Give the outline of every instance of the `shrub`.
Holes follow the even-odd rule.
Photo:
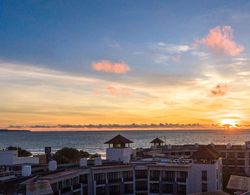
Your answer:
[[[79,161],[80,159],[85,157],[86,158],[90,157],[90,154],[88,152],[80,150],[80,151],[74,148],[71,148],[65,147],[59,150],[53,155],[53,159],[57,161],[58,164],[71,163],[75,163]]]
[[[28,157],[32,155],[32,153],[26,150],[19,147],[14,146],[10,146],[5,149],[10,150],[17,150],[18,152],[18,157]]]

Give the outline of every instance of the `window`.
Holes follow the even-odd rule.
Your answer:
[[[235,153],[233,152],[229,152],[228,154],[228,158],[234,158],[235,157]]]
[[[106,182],[106,178],[104,173],[99,173],[101,174],[95,174],[94,177],[97,185],[100,184],[105,184]]]
[[[186,178],[188,177],[188,172],[184,171],[180,171],[178,174],[178,176],[177,181],[180,182],[186,182]]]
[[[88,182],[88,175],[80,175],[80,183],[87,184]]]
[[[177,185],[177,194],[179,195],[186,194],[186,185],[179,185],[181,184]]]
[[[154,170],[150,171],[150,180],[157,181],[159,181],[160,171],[159,171]]]
[[[135,173],[135,177],[140,179],[145,178],[147,178],[147,170],[136,170]]]
[[[125,194],[133,194],[133,184],[125,184],[124,186],[124,190]]]
[[[245,165],[245,160],[238,160],[237,163],[237,165]]]
[[[163,193],[170,194],[172,194],[174,190],[173,189],[173,184],[163,184],[162,187]]]
[[[148,185],[147,181],[136,181],[136,191],[147,191],[147,185],[148,187],[147,183]]]
[[[207,172],[208,171],[204,170],[202,172],[202,181],[207,181]]]
[[[159,184],[157,183],[151,183],[150,186],[150,193],[159,193]]]
[[[121,176],[120,172],[111,172],[107,174],[109,184],[111,182],[120,182],[121,180]]]
[[[120,195],[120,186],[118,185],[112,185],[114,186],[110,186],[109,190],[110,194],[115,195]]]
[[[133,171],[124,171],[123,173],[123,177],[124,181],[133,181]]]
[[[243,152],[238,152],[237,155],[238,158],[245,158],[245,153]]]
[[[72,184],[74,185],[79,184],[79,177],[74,177],[72,180]]]
[[[105,195],[105,187],[97,187],[96,190],[96,195]]]
[[[207,192],[207,183],[202,183],[202,192]]]
[[[162,179],[163,181],[167,181],[174,182],[175,180],[175,172],[173,171],[164,171],[162,174]]]

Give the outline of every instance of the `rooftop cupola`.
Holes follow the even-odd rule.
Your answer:
[[[118,135],[106,142],[104,143],[109,145],[109,148],[123,148],[130,147],[130,143],[134,143],[132,141],[119,134]]]
[[[130,143],[134,143],[132,141],[119,134],[110,140],[104,143],[109,145],[109,148],[106,148],[106,154],[107,160],[112,161],[118,161],[126,163],[130,162],[132,154],[133,154],[133,150],[130,146]]]
[[[158,138],[158,137],[154,139],[150,142],[153,146],[156,146],[154,147],[162,146],[164,142],[164,141]]]

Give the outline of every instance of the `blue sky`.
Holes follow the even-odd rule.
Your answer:
[[[209,93],[213,88],[222,83],[231,84],[240,82],[240,86],[243,100],[233,101],[241,110],[228,118],[244,121],[248,114],[243,109],[239,102],[245,101],[246,94],[249,89],[239,76],[246,75],[248,71],[249,56],[250,30],[250,1],[129,1],[47,1],[43,0],[17,1],[0,1],[0,58],[2,69],[0,90],[6,94],[1,100],[9,99],[11,103],[0,110],[3,115],[15,116],[18,120],[2,119],[1,124],[26,123],[28,117],[35,117],[34,123],[48,124],[67,119],[68,123],[88,122],[99,123],[116,114],[115,112],[109,116],[106,112],[120,111],[122,117],[112,121],[120,123],[132,122],[159,121],[182,122],[182,120],[176,120],[177,113],[184,112],[193,113],[193,117],[184,117],[183,122],[218,122],[211,115],[222,112],[221,117],[228,116],[229,107],[238,93],[239,86],[235,86],[236,91],[232,89],[222,97],[217,97],[211,100]],[[233,34],[220,45],[209,45],[210,30],[217,28],[219,34],[226,32]],[[209,103],[217,105],[225,101],[224,98],[231,102],[223,108],[216,107],[214,111],[205,111],[198,107],[194,112],[189,111],[195,101],[204,101],[204,107]],[[56,104],[57,97],[68,90],[75,99],[85,99],[89,104],[80,102],[74,107],[64,99],[60,105]],[[112,68],[117,65],[130,67],[126,72],[115,73],[113,69],[103,71],[93,68],[95,64],[102,66],[108,64]],[[70,83],[66,81],[68,77],[75,77],[95,80],[96,84]],[[45,113],[54,114],[63,107],[64,114],[62,118],[48,120]],[[43,77],[45,73],[53,76],[61,74],[65,80],[56,80],[50,81]],[[14,98],[22,93],[27,94],[28,87],[32,95],[27,95],[26,100],[19,101]],[[179,108],[166,107],[164,102],[178,102]],[[79,114],[75,118],[69,117],[68,110],[78,110]],[[142,104],[140,100],[152,102],[151,108],[145,109],[148,103]],[[53,91],[56,95],[52,97],[46,97],[47,93]],[[85,121],[81,119],[93,113],[93,117]],[[201,100],[197,100],[197,94],[204,94]],[[46,112],[39,109],[45,106],[48,101]],[[227,50],[229,40],[233,50]],[[121,97],[129,91],[130,97]],[[20,115],[26,109],[26,116]],[[168,114],[176,117],[165,118]],[[199,119],[200,112],[205,115]],[[229,25],[229,30],[222,31]],[[43,98],[48,100],[41,104]],[[192,95],[184,95],[190,91]],[[94,117],[97,112],[100,117]],[[236,63],[243,63],[237,67]],[[33,98],[38,100],[27,101]],[[169,97],[171,93],[173,98]]]

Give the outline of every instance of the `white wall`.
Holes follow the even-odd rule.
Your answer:
[[[193,164],[189,172],[188,181],[188,187],[187,192],[189,193],[202,192],[202,171],[207,171],[207,191],[209,192],[213,192],[221,189],[221,177],[220,172],[221,174],[221,168],[220,163],[221,165],[221,160],[218,160],[218,162],[214,164]],[[218,180],[217,177],[217,170],[218,172]],[[217,190],[217,186],[218,184],[218,188]]]
[[[39,158],[37,157],[18,157],[18,152],[16,151],[10,151],[6,150],[4,151],[0,151],[0,165],[10,165],[27,164],[39,164]]]
[[[133,153],[133,149],[131,148],[107,148],[106,150],[106,154],[107,160],[114,161],[120,161],[125,162],[130,161],[130,157]]]
[[[12,165],[15,161],[17,157],[17,151],[11,151],[3,150],[5,151],[0,151],[0,165]]]

